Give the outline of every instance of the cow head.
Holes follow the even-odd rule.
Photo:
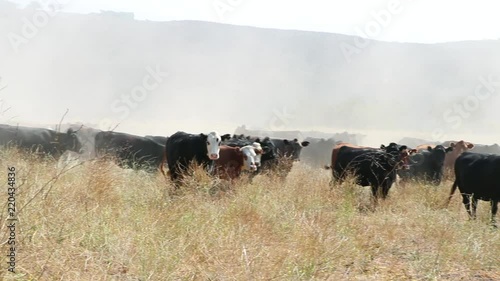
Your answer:
[[[390,143],[389,146],[381,145],[380,148],[392,156],[393,160],[397,161],[396,168],[399,169],[408,170],[409,168],[410,159],[410,155],[417,153],[417,149],[410,149],[405,145],[399,145],[395,143]]]
[[[244,169],[252,171],[256,171],[257,169],[257,165],[256,160],[257,154],[253,145],[249,145],[236,149],[239,151],[243,154],[244,164]]]
[[[445,147],[441,145],[438,145],[433,148],[430,146],[428,146],[427,151],[431,153],[429,155],[431,163],[436,166],[440,167],[443,165],[446,154],[447,153],[453,151],[453,147]]]
[[[277,158],[276,146],[275,145],[269,137],[265,137],[264,139],[257,138],[253,141],[260,144],[262,148],[263,153],[261,159],[264,160],[272,160]]]
[[[453,147],[445,147],[441,145],[438,145],[433,148],[430,146],[428,146],[427,151],[429,152],[428,159],[426,162],[429,166],[434,172],[431,176],[435,184],[439,184],[443,175],[444,163],[446,154],[452,151],[453,151]]]
[[[457,142],[451,142],[450,145],[454,152],[454,154],[459,155],[462,153],[474,148],[474,144],[461,140]]]
[[[203,133],[199,135],[203,138],[202,139],[206,141],[207,152],[207,156],[208,156],[210,160],[216,160],[219,158],[220,146],[222,140],[228,138],[230,138],[230,135],[226,134],[221,137],[217,132],[211,132],[207,135],[203,134]]]
[[[302,148],[307,146],[311,143],[308,141],[299,142],[296,138],[292,141],[285,139],[284,138],[283,142],[285,146],[284,149],[284,155],[288,157],[292,157],[290,158],[295,161],[300,161],[300,156]]]

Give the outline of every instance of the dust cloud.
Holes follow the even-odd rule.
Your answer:
[[[267,29],[191,21],[156,22],[134,20],[132,14],[108,12],[84,15],[57,11],[49,15],[33,6],[17,7],[9,2],[0,0],[0,90],[1,108],[0,123],[54,127],[69,108],[63,122],[84,124],[100,129],[110,129],[142,135],[168,135],[180,130],[191,132],[206,132],[214,130],[230,134],[243,123],[249,128],[269,130],[292,130],[357,133],[366,135],[363,145],[376,146],[410,136],[435,141],[463,139],[479,143],[495,143],[499,141],[499,125],[495,118],[500,101],[500,42],[491,40],[424,44],[373,41],[366,48],[357,48],[353,36],[314,32]],[[26,24],[37,16],[48,20],[42,24]],[[347,58],[342,46],[359,50]]]

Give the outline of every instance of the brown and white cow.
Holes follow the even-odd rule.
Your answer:
[[[258,143],[257,144],[244,146],[245,147],[232,147],[224,145],[220,145],[219,159],[215,160],[216,173],[220,178],[230,180],[238,178],[241,174],[241,170],[248,170],[252,172],[256,171],[258,166],[260,166],[260,157],[259,157],[262,153],[262,149]]]

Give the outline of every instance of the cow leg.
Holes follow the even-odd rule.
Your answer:
[[[377,185],[373,185],[371,186],[372,196],[376,199],[377,199],[382,196],[383,198],[383,192],[381,188],[379,188],[381,187]]]
[[[249,183],[252,184],[255,176],[257,175],[258,171],[251,173],[249,173],[249,178],[248,176],[249,180]]]
[[[330,185],[331,189],[336,185],[340,186],[341,185],[342,185],[344,178],[338,173],[334,171],[332,171],[332,177],[330,181]]]
[[[333,186],[338,185],[338,186],[342,185],[343,181],[343,179],[332,178],[330,181],[330,184],[333,189]]]
[[[462,194],[463,200],[462,200],[470,219],[472,219],[471,207],[470,205],[471,203],[470,196],[466,194]]]
[[[441,178],[439,173],[434,172],[432,175],[431,179],[431,183],[436,186],[440,185],[441,181]]]
[[[476,219],[476,213],[478,201],[478,199],[473,196],[472,196],[471,200],[472,206],[472,218],[475,219]]]
[[[496,228],[496,216],[498,209],[498,201],[496,200],[492,200],[490,201],[491,207],[491,221],[492,225]]]
[[[181,184],[181,181],[187,169],[184,169],[185,165],[180,164],[182,163],[178,163],[172,167],[172,170],[170,174],[171,178],[172,181],[174,185],[174,189],[179,189]]]
[[[382,199],[386,199],[388,195],[388,193],[392,184],[392,181],[386,179],[383,183],[381,187],[382,188],[381,193]]]
[[[179,171],[172,171],[170,174],[171,180],[174,186],[174,189],[179,189],[179,187],[180,183],[178,179],[179,177]]]
[[[342,177],[338,178],[336,181],[337,185],[339,185],[339,186],[343,184],[344,178]]]

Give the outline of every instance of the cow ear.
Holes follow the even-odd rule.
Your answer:
[[[474,144],[470,143],[467,143],[467,148],[470,149],[474,148]]]
[[[431,146],[428,146],[427,149],[428,151],[432,151],[433,150]]]
[[[297,143],[298,141],[298,139],[296,137],[293,141],[293,142]]]
[[[284,139],[283,142],[286,146],[287,145],[290,143],[287,139]]]
[[[308,141],[304,141],[300,144],[304,147],[305,147],[309,145],[311,143]]]
[[[448,147],[444,150],[447,152],[449,152],[453,151],[453,147]]]
[[[200,137],[205,140],[206,140],[208,136],[203,133],[200,133]]]
[[[385,149],[387,147],[383,144],[381,144],[380,148],[383,149]]]

